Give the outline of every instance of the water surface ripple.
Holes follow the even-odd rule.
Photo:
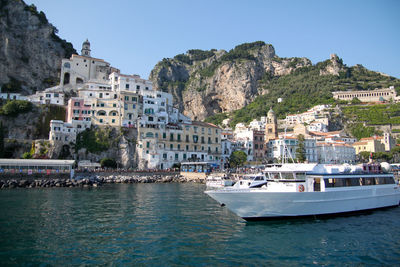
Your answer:
[[[367,214],[348,217],[340,217],[321,220],[313,219],[250,223],[245,222],[204,194],[205,186],[197,184],[176,184],[129,184],[107,185],[100,188],[82,189],[72,188],[20,189],[0,190],[0,261],[2,265],[101,265],[108,264],[119,265],[174,266],[179,265],[202,266],[231,266],[288,265],[292,266],[317,265],[335,266],[340,265],[388,265],[392,266],[400,264],[400,208],[385,209]]]

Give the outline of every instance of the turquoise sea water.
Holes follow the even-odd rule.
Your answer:
[[[2,266],[13,265],[39,265],[68,266],[72,265],[163,266],[189,265],[194,266],[250,266],[271,265],[286,266],[323,265],[332,266],[357,265],[400,266],[400,208],[385,209],[362,215],[324,219],[305,219],[297,220],[247,223],[204,194],[205,186],[198,184],[176,184],[118,184],[89,189],[69,188],[17,189],[0,191],[0,262]]]

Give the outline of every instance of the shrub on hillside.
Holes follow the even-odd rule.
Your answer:
[[[116,168],[117,166],[117,164],[115,160],[111,158],[103,158],[100,162],[102,168],[106,167],[109,168]]]
[[[1,108],[0,113],[1,115],[12,116],[16,116],[22,113],[24,113],[28,112],[32,110],[32,103],[27,101],[21,100],[11,100],[13,101],[9,101]]]

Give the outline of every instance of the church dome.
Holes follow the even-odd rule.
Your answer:
[[[273,110],[272,109],[271,107],[270,110],[268,112],[268,116],[274,116],[275,114]]]

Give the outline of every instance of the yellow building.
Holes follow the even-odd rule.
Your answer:
[[[98,97],[86,98],[85,104],[91,105],[91,120],[93,125],[118,127],[119,126],[132,127],[136,126],[136,123],[142,111],[143,97],[136,92],[126,91],[122,91],[117,93],[113,92],[108,92],[100,93],[96,91]]]
[[[361,139],[357,142],[353,143],[353,147],[355,148],[356,154],[358,154],[365,151],[368,152],[374,152],[372,153],[379,152],[384,152],[385,150],[385,146],[382,142],[383,137],[370,137],[368,138],[363,138]]]
[[[118,98],[111,98],[107,99],[100,98],[96,99],[90,99],[90,103],[92,107],[92,118],[91,120],[93,125],[106,126],[112,126],[114,127],[121,126],[121,115],[120,117],[121,111],[121,104]]]
[[[136,123],[139,116],[142,112],[142,108],[143,98],[142,96],[135,92],[129,91],[121,91],[119,94],[120,103],[121,126],[130,127],[136,126]]]

